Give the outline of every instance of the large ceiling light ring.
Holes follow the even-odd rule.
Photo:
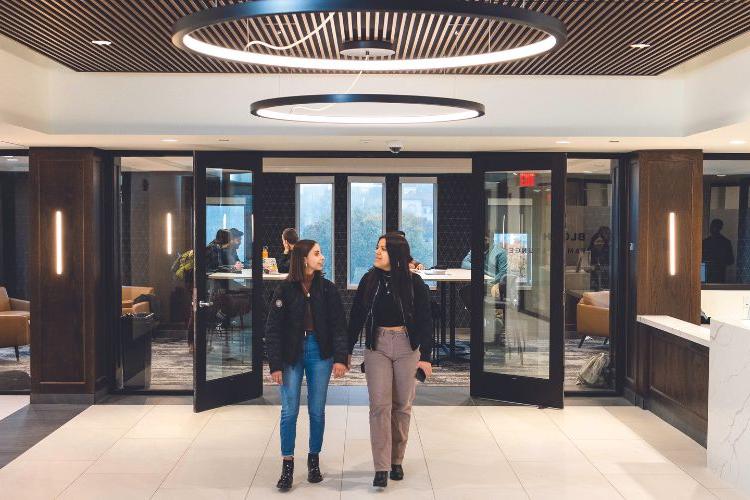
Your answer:
[[[252,115],[264,118],[304,123],[360,125],[399,125],[440,123],[478,118],[485,114],[485,107],[480,103],[459,99],[428,96],[383,94],[322,94],[318,95],[301,95],[266,99],[252,103],[250,110]],[[398,105],[404,109],[428,107],[443,110],[437,113],[402,114],[398,115],[378,114],[348,114],[344,113],[323,115],[319,114],[299,114],[294,111],[316,104],[335,104]]]
[[[172,42],[180,48],[207,56],[248,64],[308,70],[384,72],[421,71],[496,64],[538,55],[557,49],[566,41],[567,35],[564,25],[557,19],[543,13],[522,8],[496,4],[471,2],[460,0],[258,0],[206,9],[182,18],[173,26]],[[274,54],[267,54],[231,48],[205,42],[194,36],[197,31],[228,22],[271,16],[336,12],[380,12],[419,13],[478,18],[530,27],[546,34],[542,40],[518,47],[475,54],[409,59],[335,59],[313,58]]]

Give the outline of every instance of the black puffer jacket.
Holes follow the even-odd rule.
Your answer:
[[[430,361],[432,346],[432,322],[429,289],[420,276],[412,273],[414,296],[414,311],[411,317],[406,319],[406,328],[412,349],[420,348],[420,361]],[[371,273],[383,273],[378,268],[372,268],[361,278],[353,303],[348,327],[349,343],[349,352],[353,351],[354,346],[358,341],[363,327],[365,331],[365,344],[368,349],[375,349],[375,334],[376,322],[372,313],[373,305],[379,291],[377,289],[372,293],[372,297],[366,297],[366,289]]]
[[[284,281],[276,288],[271,302],[265,330],[267,353],[271,372],[282,370],[285,364],[295,364],[303,350],[304,330],[305,298],[299,283]],[[322,359],[333,357],[336,363],[347,364],[349,349],[343,308],[338,290],[333,283],[317,275],[313,280],[310,291],[313,317],[316,337],[319,344]]]

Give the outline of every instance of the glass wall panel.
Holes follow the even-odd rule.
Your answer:
[[[7,155],[0,157],[0,391],[30,391],[30,320],[29,285],[27,277],[29,266],[30,211],[28,157]]]
[[[377,243],[377,238],[385,232],[385,196],[384,179],[380,178],[365,179],[354,177],[349,179],[349,198],[348,202],[349,216],[348,233],[349,237],[348,286],[357,286],[362,277],[372,265],[374,249]]]
[[[503,172],[498,171],[485,173],[485,204],[486,216],[484,262],[485,281],[483,307],[484,370],[488,372],[544,379],[548,379],[550,374],[549,352],[550,340],[549,312],[550,308],[551,208],[551,171],[536,171],[532,173]]]
[[[565,319],[565,386],[566,390],[601,388],[613,388],[614,377],[612,372],[614,353],[610,339],[614,336],[610,330],[610,275],[612,255],[612,202],[613,196],[612,171],[616,160],[604,159],[569,159],[567,168],[566,195]],[[584,371],[584,367],[595,362],[596,369]]]
[[[251,173],[240,173],[226,169],[206,169],[206,239],[210,239],[206,248],[206,273],[209,302],[206,325],[206,380],[213,380],[252,371],[252,337],[253,333],[252,312],[253,302],[251,265],[253,228],[253,178]]]
[[[135,389],[190,389],[193,382],[192,310],[191,306],[193,282],[193,178],[191,157],[167,157],[147,158],[125,157],[121,160],[120,253],[122,296],[120,337],[117,343],[117,377],[120,387]]]

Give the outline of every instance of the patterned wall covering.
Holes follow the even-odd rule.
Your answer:
[[[29,292],[27,284],[29,241],[30,235],[27,229],[30,225],[29,198],[29,173],[0,173],[0,210],[2,217],[0,221],[0,286],[4,286],[12,297],[24,299],[29,299]]]
[[[438,264],[458,268],[469,248],[471,209],[468,174],[447,174],[438,176]],[[264,175],[264,188],[258,196],[264,222],[261,236],[263,244],[268,246],[270,255],[277,256],[281,253],[280,235],[284,228],[294,226],[296,214],[295,201],[296,178],[294,174],[274,174]],[[347,265],[347,174],[336,174],[334,178],[334,210],[335,282],[341,291],[342,301],[348,315],[355,292],[346,289]],[[386,175],[386,224],[388,229],[398,229],[398,199],[399,179],[398,175]],[[457,300],[457,326],[469,326],[468,313]],[[269,285],[265,294],[270,295],[273,287]],[[434,299],[439,301],[439,293],[433,292]]]

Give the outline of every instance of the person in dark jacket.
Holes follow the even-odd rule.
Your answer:
[[[290,269],[290,256],[295,244],[300,240],[297,231],[293,228],[286,228],[282,233],[282,244],[284,249],[282,255],[278,258],[277,263],[278,271],[281,273],[288,273]]]
[[[379,238],[375,252],[374,266],[361,279],[352,307],[348,331],[351,354],[364,328],[366,349],[364,365],[370,402],[369,420],[372,451],[375,470],[374,487],[386,487],[389,475],[392,480],[403,480],[402,464],[407,442],[412,403],[414,398],[417,370],[421,369],[426,377],[431,376],[432,323],[428,288],[419,275],[411,272],[409,264],[410,248],[405,238],[398,233],[388,233]]]
[[[721,234],[724,224],[721,219],[713,219],[710,224],[710,235],[702,241],[702,262],[706,263],[706,283],[724,283],[727,281],[726,276],[726,268],[734,263],[734,256],[730,240]]]
[[[325,260],[317,243],[311,240],[299,240],[292,250],[289,277],[278,286],[273,295],[265,332],[268,359],[271,375],[275,383],[281,384],[280,390],[282,407],[280,421],[281,451],[283,459],[282,474],[276,486],[284,492],[292,487],[297,416],[299,412],[301,387],[303,375],[307,378],[308,408],[310,427],[308,463],[308,481],[314,484],[323,480],[319,465],[319,454],[322,447],[325,422],[325,407],[328,386],[332,370],[336,378],[344,376],[348,369],[349,348],[343,308],[338,290],[333,283],[321,277]]]
[[[229,265],[228,255],[231,239],[231,233],[225,229],[219,229],[216,234],[214,240],[210,242],[206,249],[206,268],[208,272],[215,272]]]

